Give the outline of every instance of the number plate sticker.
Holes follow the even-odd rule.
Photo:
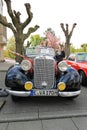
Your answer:
[[[35,90],[34,95],[35,96],[58,96],[58,90]]]

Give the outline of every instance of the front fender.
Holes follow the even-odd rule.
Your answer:
[[[63,82],[69,85],[69,84],[76,83],[80,83],[80,78],[79,74],[75,69],[70,67],[67,71],[67,72],[62,75],[59,81],[59,82]]]
[[[15,65],[17,66],[14,66],[9,69],[8,70],[6,74],[5,81],[5,85],[8,87],[17,87],[17,84],[19,86],[23,86],[26,81],[28,81],[28,79],[26,75],[25,75],[23,71],[19,65]]]

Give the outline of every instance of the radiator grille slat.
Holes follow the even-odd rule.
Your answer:
[[[34,86],[37,88],[43,88],[48,89],[53,87],[54,83],[54,74],[55,76],[54,67],[54,60],[52,59],[38,58],[36,58],[34,62],[35,62],[34,65],[35,65],[34,68]]]

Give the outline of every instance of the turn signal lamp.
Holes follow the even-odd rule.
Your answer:
[[[33,86],[32,82],[26,82],[24,87],[25,87],[26,90],[30,90],[34,87]]]
[[[62,91],[65,90],[66,86],[67,85],[63,82],[61,82],[57,85],[58,89],[58,90]]]

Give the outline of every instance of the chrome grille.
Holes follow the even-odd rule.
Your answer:
[[[54,62],[53,58],[49,58],[51,59],[47,58],[43,57],[45,58],[36,58],[34,61],[34,86],[37,88],[43,88],[48,89],[53,87],[54,83],[54,76],[55,78],[54,74],[55,76],[54,66]]]

